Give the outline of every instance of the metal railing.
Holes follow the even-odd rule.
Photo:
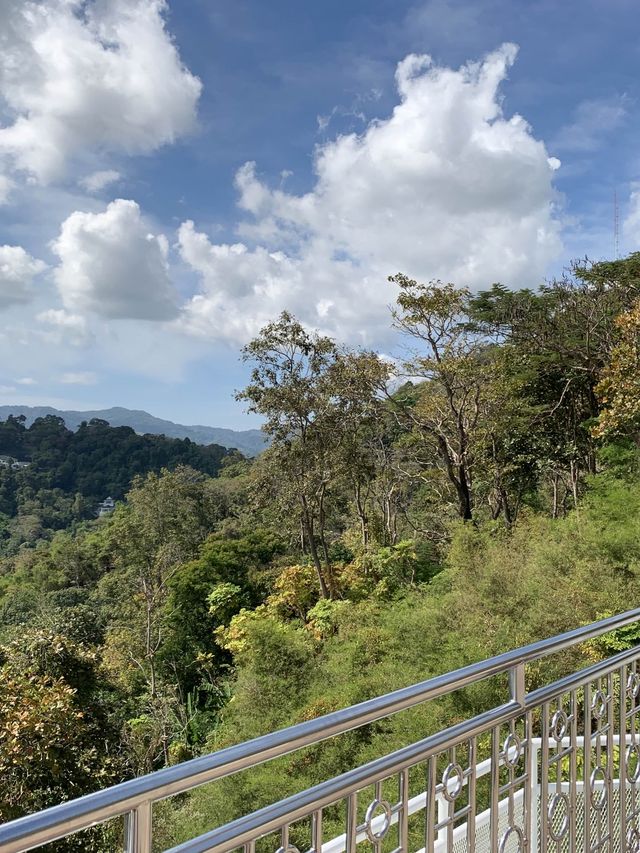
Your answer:
[[[308,853],[354,853],[362,840],[373,846],[375,853],[415,850],[479,853],[541,850],[640,853],[640,725],[640,646],[628,649],[528,693],[525,688],[525,667],[531,662],[640,621],[640,607],[359,704],[74,800],[0,826],[0,853],[25,851],[124,815],[126,853],[151,853],[153,803],[264,763],[501,674],[508,674],[510,689],[504,703],[392,753],[217,828],[173,848],[169,853],[228,853],[235,850],[254,853],[257,841],[272,835],[279,853],[301,853],[289,840],[303,824],[308,827]],[[324,840],[323,811],[344,808],[344,836]],[[369,803],[359,802],[370,787],[374,794]]]

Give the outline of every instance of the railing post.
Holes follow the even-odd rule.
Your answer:
[[[437,814],[437,823],[441,824],[446,821],[449,811],[449,805],[442,794],[436,794]],[[435,850],[444,850],[446,835],[447,831],[445,827],[441,827],[437,832],[435,840]]]
[[[125,818],[125,842],[124,853],[151,853],[152,847],[152,803],[149,801],[139,806],[137,809],[128,813]]]
[[[538,773],[538,758],[540,747],[540,741],[532,738],[530,743],[529,762],[530,810],[528,817],[529,821],[527,832],[530,840],[529,849],[530,853],[537,853],[538,849],[538,814],[540,807],[540,793]]]
[[[524,662],[519,662],[509,670],[509,678],[510,698],[521,706],[524,706],[526,694],[525,681],[525,666]]]

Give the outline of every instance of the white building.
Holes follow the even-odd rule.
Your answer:
[[[109,514],[114,511],[115,507],[115,502],[113,498],[109,496],[100,503],[97,508],[97,516],[100,517]]]

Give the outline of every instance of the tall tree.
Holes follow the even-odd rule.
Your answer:
[[[428,472],[438,465],[455,493],[458,515],[466,521],[473,518],[472,472],[474,461],[473,435],[478,428],[483,412],[487,371],[483,357],[488,345],[483,338],[468,331],[465,322],[469,291],[439,282],[421,284],[403,274],[397,274],[389,279],[400,287],[396,306],[392,312],[395,326],[411,340],[412,348],[403,368],[407,375],[421,380],[420,384],[403,397],[394,396],[399,416],[412,431],[415,440],[412,444],[413,456],[419,470]]]
[[[615,318],[630,307],[640,294],[640,252],[626,258],[617,261],[592,263],[587,260],[573,263],[565,276],[541,287],[537,293],[529,290],[511,291],[499,284],[469,301],[469,311],[473,328],[500,343],[511,345],[528,385],[530,397],[540,409],[533,425],[539,438],[540,456],[554,492],[554,515],[560,479],[565,480],[576,504],[583,474],[596,472],[595,445],[591,428],[601,409],[596,388],[617,338]]]
[[[161,654],[167,638],[167,602],[170,592],[170,582],[182,565],[198,555],[200,547],[215,527],[217,496],[210,493],[207,478],[184,465],[172,472],[166,471],[136,479],[127,496],[127,502],[116,510],[108,529],[115,569],[101,580],[100,593],[111,613],[107,642],[113,668],[132,671],[130,683],[136,685],[134,673],[138,673],[143,685],[140,696],[146,703],[159,732],[158,738],[164,761],[168,762],[171,733],[169,721],[176,691],[175,679],[160,671]],[[117,611],[108,602],[112,595],[118,603]],[[126,673],[121,671],[118,675],[126,681]]]
[[[371,475],[371,462],[361,450],[359,439],[365,426],[375,421],[380,405],[379,393],[388,376],[388,367],[373,353],[342,351],[330,338],[306,331],[297,320],[285,312],[277,321],[268,325],[244,350],[245,359],[254,363],[250,384],[237,397],[249,402],[249,409],[266,417],[264,428],[273,441],[255,468],[260,487],[280,502],[283,509],[299,521],[303,548],[312,557],[322,597],[331,597],[335,592],[327,528],[327,522],[341,482],[348,479],[361,524],[363,540],[368,541],[367,499],[365,495]]]
[[[267,325],[243,350],[243,360],[253,362],[250,385],[237,394],[237,399],[248,402],[248,410],[266,417],[263,430],[271,437],[272,446],[266,453],[261,468],[268,473],[273,488],[277,489],[277,481],[280,476],[286,483],[286,492],[297,505],[296,515],[299,519],[304,543],[312,558],[322,596],[330,598],[330,567],[327,553],[323,562],[319,548],[318,527],[322,524],[329,466],[324,427],[327,419],[327,400],[321,389],[321,378],[337,357],[337,347],[331,338],[308,332],[289,312],[283,312],[278,320]]]

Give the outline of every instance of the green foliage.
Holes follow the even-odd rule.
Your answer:
[[[179,676],[184,694],[196,688],[211,670],[228,663],[228,657],[214,641],[214,630],[227,622],[241,607],[258,605],[266,593],[267,586],[264,575],[267,566],[282,549],[282,544],[278,537],[266,531],[256,530],[234,539],[213,535],[204,542],[197,559],[181,565],[168,581],[168,596],[165,608],[167,640],[161,656]],[[238,593],[230,594],[233,588]]]
[[[633,483],[607,478],[584,499],[580,514],[557,520],[527,512],[509,533],[489,521],[476,526],[457,525],[443,571],[426,584],[406,588],[389,601],[368,597],[356,602],[320,600],[309,613],[307,627],[295,619],[280,621],[267,606],[241,612],[221,636],[234,656],[237,676],[233,701],[228,704],[212,745],[217,747],[322,714],[588,622],[623,609],[640,598],[640,500]],[[311,750],[199,791],[173,813],[169,843],[188,836],[207,813],[226,821],[246,812],[247,795],[256,807],[272,801],[274,789],[282,797],[423,736],[505,698],[507,684],[490,680],[440,702],[394,716],[380,726],[349,734]],[[544,668],[529,667],[527,689],[532,689],[594,659],[639,642],[636,626],[598,640],[597,648],[582,647],[544,661]],[[327,833],[341,834],[341,825],[328,817]]]
[[[114,748],[118,733],[115,725],[114,696],[105,682],[95,652],[60,635],[44,631],[30,630],[0,647],[0,770],[4,782],[0,796],[0,820],[11,819],[113,783],[122,778],[125,769],[123,759]],[[103,850],[99,833],[58,845],[57,849]]]
[[[399,295],[393,318],[414,347],[401,369],[414,380],[390,387],[391,365],[374,353],[343,349],[328,337],[307,330],[287,312],[264,328],[243,353],[253,366],[250,384],[238,396],[265,419],[272,446],[253,464],[234,454],[90,422],[71,434],[56,418],[39,419],[28,431],[18,417],[0,424],[0,455],[31,462],[27,468],[0,465],[0,725],[1,816],[14,816],[130,774],[140,773],[319,715],[630,607],[640,596],[640,499],[636,486],[639,461],[635,365],[640,254],[612,263],[574,265],[568,276],[533,291],[512,292],[500,285],[476,296],[451,284],[422,284],[402,274],[393,277]],[[490,679],[457,694],[228,779],[159,808],[159,845],[169,846],[219,822],[301,789],[505,700],[505,680]],[[640,630],[633,626],[527,669],[528,688],[639,642]],[[67,849],[115,850],[116,841],[91,835]],[[92,520],[96,501],[109,493],[121,501],[113,514]],[[344,816],[327,809],[326,832],[342,833]]]
[[[148,472],[188,465],[213,477],[219,472],[225,459],[230,464],[240,464],[241,455],[217,445],[201,446],[190,441],[151,435],[138,435],[129,427],[111,428],[107,422],[96,419],[82,424],[76,432],[67,429],[62,419],[52,415],[36,419],[28,429],[24,425],[24,417],[12,417],[0,422],[0,457],[12,462],[29,462],[28,466],[15,470],[11,467],[0,466],[0,510],[9,520],[0,526],[0,553],[12,553],[23,543],[34,543],[52,531],[67,528],[82,520],[95,517],[96,505],[110,494],[116,500],[123,498],[133,479]]]

